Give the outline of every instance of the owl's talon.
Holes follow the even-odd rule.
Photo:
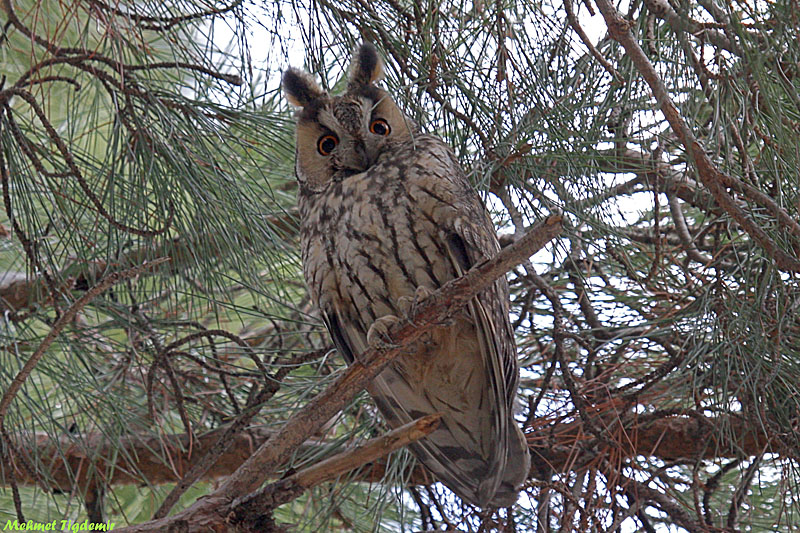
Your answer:
[[[405,296],[398,298],[397,305],[406,317],[409,317],[415,314],[421,304],[435,292],[435,291],[425,286],[421,285],[417,287],[413,296]]]
[[[366,339],[369,346],[374,349],[382,350],[390,348],[394,346],[391,342],[386,342],[391,340],[388,334],[390,328],[395,324],[401,321],[401,319],[394,315],[386,315],[376,320],[370,327],[367,333]]]

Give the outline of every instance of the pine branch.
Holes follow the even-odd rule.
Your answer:
[[[113,263],[115,267],[123,267],[141,264],[159,257],[171,257],[170,266],[171,272],[176,273],[192,266],[195,261],[195,251],[203,248],[207,258],[219,256],[223,253],[217,236],[207,234],[188,239],[170,239],[157,246],[144,246],[139,249],[129,252]],[[25,310],[52,304],[43,276],[29,278],[23,274],[7,273],[0,280],[0,314],[7,311],[18,313]],[[59,290],[80,290],[89,286],[103,275],[111,265],[111,261],[94,261],[90,263],[74,263],[65,267],[62,271],[52,277],[58,280],[63,280]],[[271,216],[268,221],[275,230],[285,235],[295,235],[297,228],[295,211],[291,210],[280,216]],[[152,269],[141,274],[152,274],[157,271]]]
[[[745,213],[726,190],[726,186],[738,180],[720,171],[708,156],[705,148],[698,140],[681,115],[671,98],[664,83],[630,31],[631,23],[622,17],[609,0],[595,0],[606,22],[611,36],[621,44],[634,64],[650,87],[658,105],[675,133],[681,141],[695,165],[700,179],[709,190],[717,203],[756,241],[774,261],[779,269],[789,272],[800,272],[800,261],[783,251],[769,235]]]
[[[112,273],[101,280],[68,308],[53,325],[51,329],[25,364],[15,377],[0,399],[0,429],[2,429],[8,408],[20,389],[49,347],[53,343],[64,328],[85,306],[107,289],[120,282],[150,270],[163,263],[169,261],[169,257],[162,257],[122,271]]]

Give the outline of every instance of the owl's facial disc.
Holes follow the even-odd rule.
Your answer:
[[[410,138],[417,130],[416,124],[409,120],[386,92],[373,84],[383,70],[379,58],[367,47],[360,54],[354,64],[346,92],[338,96],[328,95],[316,84],[311,76],[291,68],[284,75],[283,86],[290,103],[303,107],[297,114],[296,143],[296,175],[302,190],[309,192],[322,192],[330,183],[370,170],[387,153]]]
[[[344,177],[366,171],[374,165],[378,158],[385,150],[393,129],[389,119],[378,115],[376,103],[368,97],[346,95],[344,96],[331,98],[329,104],[319,109],[314,121],[306,125],[316,133],[316,156],[321,159],[318,163],[329,167],[332,177]]]

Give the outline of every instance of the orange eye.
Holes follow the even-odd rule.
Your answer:
[[[318,151],[321,155],[326,156],[330,155],[339,143],[339,139],[334,135],[330,134],[326,134],[319,138],[317,147]]]
[[[377,135],[386,136],[390,135],[391,129],[388,123],[383,119],[376,119],[371,122],[370,127],[370,132]]]

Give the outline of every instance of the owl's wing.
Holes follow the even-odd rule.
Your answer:
[[[505,278],[501,278],[473,299],[469,305],[469,311],[478,325],[479,334],[486,346],[484,356],[499,398],[503,399],[507,409],[506,414],[510,415],[518,381],[518,368],[513,337],[508,316],[509,289]],[[499,252],[499,246],[492,226],[487,216],[485,221],[472,221],[455,224],[452,232],[446,238],[447,250],[458,276],[462,276],[476,264],[493,257]]]
[[[505,422],[505,431],[499,425],[498,430],[506,432],[504,451],[506,458],[502,470],[498,470],[499,483],[489,504],[499,507],[512,506],[517,500],[520,488],[527,478],[530,470],[530,456],[526,439],[520,428],[513,419],[513,406],[518,385],[519,373],[514,340],[509,318],[509,290],[506,278],[501,278],[471,301],[468,307],[470,315],[478,322],[478,332],[484,346],[481,351],[488,371],[487,393],[499,403],[495,408],[495,415]],[[492,224],[487,215],[478,219],[460,220],[454,227],[454,232],[447,237],[448,252],[460,276],[479,262],[491,258],[499,252],[499,244]],[[471,191],[472,198],[462,197],[475,203],[478,195]],[[468,212],[485,213],[481,203],[477,210]]]
[[[527,477],[530,461],[527,444],[512,415],[519,374],[514,340],[509,318],[509,291],[506,279],[502,277],[471,300],[465,310],[473,326],[483,373],[483,384],[473,393],[481,395],[479,412],[472,411],[473,419],[463,418],[455,423],[463,423],[477,431],[485,431],[484,438],[490,438],[491,453],[487,454],[485,448],[481,454],[489,467],[481,477],[480,468],[472,461],[453,461],[458,455],[442,447],[438,450],[427,447],[434,461],[422,461],[453,489],[452,479],[472,478],[467,488],[468,500],[483,506],[487,503],[498,506],[512,505],[516,500],[519,488]],[[417,200],[440,231],[440,238],[456,276],[461,276],[475,265],[496,255],[500,249],[494,226],[483,203],[469,182],[457,159],[449,147],[438,139],[424,136],[424,152],[436,162],[419,166],[425,169],[418,174],[410,172],[405,183],[407,189]],[[483,448],[486,444],[473,436],[473,444]],[[453,357],[463,357],[463,351],[454,351]],[[439,460],[443,448],[447,457]],[[463,497],[465,493],[455,489]]]
[[[447,153],[447,174],[439,176],[440,185],[437,191],[441,203],[451,207],[434,211],[437,224],[446,232],[444,238],[449,256],[457,275],[461,276],[478,263],[492,258],[499,253],[500,247],[494,226],[483,203],[471,184],[450,148],[442,143],[442,149]],[[483,353],[498,397],[503,399],[506,408],[505,415],[510,418],[518,383],[519,373],[514,340],[509,318],[509,288],[505,277],[501,277],[471,301],[470,308],[487,348]]]

